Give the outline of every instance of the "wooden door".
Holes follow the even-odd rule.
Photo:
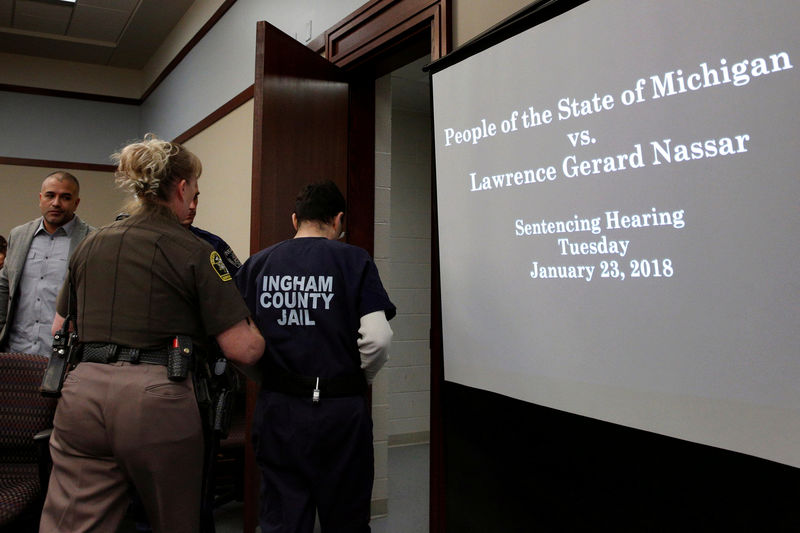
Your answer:
[[[332,179],[347,194],[348,124],[349,85],[343,72],[325,59],[266,22],[259,22],[257,27],[256,76],[254,91],[254,156],[251,233],[251,253],[292,236],[291,218],[296,194],[305,184],[323,179]]]
[[[254,90],[254,126],[253,177],[251,213],[251,254],[294,235],[291,218],[297,193],[306,184],[324,179],[332,179],[348,198],[349,131],[351,89],[344,71],[266,22],[257,24],[256,75]],[[257,521],[259,475],[250,443],[250,424],[258,388],[253,382],[248,382],[247,420],[248,424],[245,462],[244,531],[254,532]]]

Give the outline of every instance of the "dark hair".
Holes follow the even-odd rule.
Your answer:
[[[5,254],[7,250],[7,243],[6,239],[2,236],[0,234],[0,253]]]
[[[315,221],[325,223],[329,223],[335,218],[337,214],[346,210],[346,203],[344,197],[334,182],[330,180],[326,180],[305,186],[296,197],[295,212],[298,223],[309,221]]]
[[[46,181],[49,178],[54,177],[60,182],[65,180],[73,182],[76,188],[76,191],[79,195],[80,189],[80,185],[78,180],[75,176],[68,172],[63,170],[58,170],[48,174],[45,178]]]

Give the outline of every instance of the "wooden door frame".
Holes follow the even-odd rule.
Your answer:
[[[371,0],[317,37],[307,46],[347,72],[368,71],[357,76],[353,98],[374,98],[374,79],[369,76],[369,67],[422,33],[429,32],[431,62],[449,53],[451,43],[451,0]],[[374,231],[374,105],[372,112],[361,112],[351,123],[354,131],[351,135],[350,168],[346,193],[348,205],[358,205],[360,209],[349,212],[347,225],[348,241],[372,252]],[[257,252],[263,245],[263,229],[262,211],[257,208],[266,199],[260,177],[263,146],[261,111],[255,108],[254,117],[251,228],[251,253]],[[262,76],[265,50],[257,42],[256,51],[256,78]],[[365,159],[363,154],[368,152],[371,156]]]
[[[333,64],[354,75],[352,99],[362,99],[374,102],[375,65],[423,33],[429,33],[431,62],[447,54],[451,47],[450,0],[372,0],[337,23],[309,43],[308,47],[320,54]],[[374,104],[368,109],[353,105],[356,112],[351,121],[350,169],[346,193],[348,205],[360,207],[349,211],[347,224],[348,242],[363,247],[372,254],[374,243],[374,193]]]
[[[360,207],[349,211],[347,224],[348,242],[361,246],[372,253],[374,238],[374,200],[375,196],[374,163],[374,84],[376,77],[371,67],[426,32],[430,34],[430,56],[432,62],[446,55],[451,49],[451,0],[371,0],[317,37],[308,46],[334,64],[355,75],[350,98],[372,103],[350,118],[347,196],[348,205]],[[433,239],[431,339],[431,416],[430,532],[445,531],[444,508],[443,448],[441,412],[442,355],[439,342],[441,329],[437,240],[434,234]],[[251,228],[251,254],[261,249],[263,221],[260,208],[265,192],[260,178],[263,146],[262,118],[255,109],[254,126]],[[256,520],[258,479],[248,423],[245,482],[244,531],[255,532]],[[256,45],[256,76],[263,76],[264,48]],[[248,390],[247,421],[252,420],[255,391]],[[435,215],[435,189],[433,197]]]
[[[313,40],[308,46],[336,65],[347,69],[372,59],[416,33],[417,28],[423,25],[429,26],[431,37],[431,60],[439,59],[450,51],[451,43],[451,0],[371,0]]]

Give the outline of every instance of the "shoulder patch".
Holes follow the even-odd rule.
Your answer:
[[[228,262],[237,268],[241,268],[242,265],[238,258],[230,247],[228,247],[222,252],[228,260]]]
[[[224,263],[221,256],[217,251],[213,251],[210,256],[210,262],[213,268],[220,278],[224,281],[230,281],[232,277]]]

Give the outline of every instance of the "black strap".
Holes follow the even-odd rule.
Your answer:
[[[139,350],[141,349],[121,346],[110,343],[86,343],[82,345],[81,361],[105,364],[112,363],[120,361],[125,362],[130,362],[135,364],[142,363],[166,366],[168,363],[169,354],[167,349]]]
[[[77,309],[74,314],[72,311],[72,296],[75,289],[72,283],[71,273],[69,270],[67,273],[68,284],[67,303],[67,314],[64,319],[61,329],[64,334],[69,335],[70,330],[76,334],[78,333],[77,324]]]
[[[275,366],[271,366],[264,373],[264,378],[262,386],[264,389],[300,397],[313,398],[315,389],[318,389],[320,398],[333,397],[361,396],[365,395],[368,389],[366,379],[363,372],[330,378],[301,376]]]

